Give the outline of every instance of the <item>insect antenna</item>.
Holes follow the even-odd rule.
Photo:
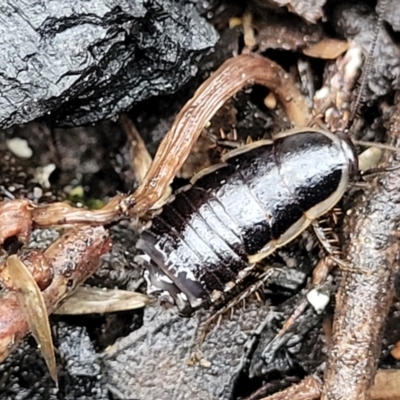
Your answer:
[[[359,88],[356,100],[352,106],[350,116],[345,131],[349,132],[351,127],[354,123],[356,117],[359,113],[362,106],[365,102],[365,90],[369,73],[371,69],[373,61],[373,56],[376,46],[378,37],[384,21],[383,17],[388,1],[386,0],[378,0],[378,17],[375,25],[373,38],[366,60],[365,66],[361,75]],[[360,141],[353,138],[352,142],[357,145],[369,147],[373,147],[394,152],[399,152],[399,149],[389,145],[380,143]],[[378,169],[374,168],[371,174],[384,171],[387,170],[382,168]],[[366,171],[363,171],[363,175],[369,175],[370,173]]]
[[[398,166],[388,167],[372,168],[365,171],[362,171],[360,172],[362,177],[378,174],[384,172],[389,172],[394,171],[400,168],[400,165],[396,165]]]
[[[374,33],[372,41],[366,60],[365,66],[362,72],[360,80],[360,87],[357,96],[356,100],[353,105],[351,111],[350,118],[347,124],[346,130],[349,130],[351,124],[353,124],[356,116],[359,112],[362,105],[365,102],[363,97],[365,94],[365,88],[367,83],[367,79],[372,65],[373,59],[373,55],[376,47],[377,41],[383,22],[383,15],[387,5],[387,0],[378,0],[378,17],[376,23],[374,27]]]

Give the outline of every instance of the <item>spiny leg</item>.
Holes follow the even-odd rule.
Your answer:
[[[320,225],[322,221],[314,221],[312,224],[313,230],[317,239],[324,250],[327,254],[326,258],[332,261],[334,265],[332,265],[327,273],[327,275],[334,266],[336,264],[341,270],[358,273],[362,272],[367,273],[367,271],[358,268],[356,269],[350,267],[348,263],[341,258],[342,254],[338,246],[338,241],[337,237],[332,228],[324,228]]]
[[[203,322],[200,322],[198,330],[195,337],[194,348],[189,363],[192,364],[201,359],[201,346],[209,330],[211,325],[214,321],[218,320],[217,325],[218,325],[223,315],[230,311],[233,313],[235,307],[246,300],[245,299],[254,294],[263,287],[277,269],[271,267],[258,277],[257,281],[236,296],[225,305],[219,309]]]

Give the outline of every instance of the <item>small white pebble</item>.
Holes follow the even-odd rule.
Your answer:
[[[320,292],[316,289],[312,289],[306,296],[308,301],[314,309],[315,310],[317,314],[321,314],[325,309],[329,302],[330,298],[329,296],[325,294]]]
[[[27,159],[31,158],[33,154],[33,150],[29,147],[28,143],[25,139],[19,138],[13,138],[6,141],[7,148],[16,156],[20,158]]]
[[[201,359],[199,363],[201,367],[209,369],[210,367],[211,369],[211,362],[205,359]]]
[[[36,168],[35,173],[35,179],[39,184],[45,188],[50,188],[51,184],[50,186],[49,178],[51,174],[56,168],[55,164],[51,163],[43,167],[40,167]]]
[[[369,169],[376,168],[382,158],[383,152],[380,148],[370,147],[363,152],[358,156],[359,168],[360,171],[366,171]]]
[[[40,199],[43,195],[43,190],[39,187],[34,187],[33,191],[33,195],[36,200]]]

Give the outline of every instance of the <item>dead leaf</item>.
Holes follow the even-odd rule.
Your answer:
[[[150,301],[149,297],[139,293],[116,289],[112,290],[100,288],[84,286],[80,286],[71,297],[68,298],[55,312],[55,314],[59,314],[76,315],[94,313],[103,313],[130,310],[145,307]]]
[[[336,39],[328,38],[324,38],[313,46],[303,49],[304,54],[310,57],[322,59],[333,60],[335,59],[346,51],[348,50],[349,42]]]
[[[7,265],[8,271],[19,300],[21,307],[24,311],[30,329],[40,348],[49,370],[52,379],[58,384],[57,375],[57,370],[50,326],[48,318],[47,308],[42,294],[31,273],[22,261],[15,255],[11,255],[7,260]]]

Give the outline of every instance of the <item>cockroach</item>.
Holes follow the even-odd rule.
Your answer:
[[[308,128],[282,132],[270,140],[263,140],[242,147],[229,153],[222,159],[223,163],[202,171],[192,179],[192,185],[176,193],[174,199],[163,207],[162,213],[154,217],[150,228],[143,232],[137,244],[137,248],[147,253],[141,258],[149,273],[149,277],[152,285],[170,294],[181,312],[187,312],[218,299],[243,279],[257,262],[272,254],[276,249],[290,242],[309,227],[311,223],[332,209],[343,196],[351,179],[358,171],[357,157],[352,144],[347,137],[316,129]]]
[[[232,151],[222,158],[222,163],[202,171],[191,180],[191,185],[180,190],[164,206],[162,212],[154,217],[149,228],[143,232],[136,247],[146,253],[138,258],[146,268],[150,291],[159,292],[179,309],[182,314],[190,314],[195,309],[215,303],[245,278],[258,262],[269,256],[278,248],[287,244],[297,237],[320,217],[331,211],[345,193],[351,180],[357,177],[359,171],[356,151],[347,130],[334,133],[320,129],[304,128],[279,133],[271,140],[262,140]],[[364,84],[370,61],[368,60],[361,80]],[[361,96],[356,101],[358,108]],[[374,43],[370,51],[374,50]]]

